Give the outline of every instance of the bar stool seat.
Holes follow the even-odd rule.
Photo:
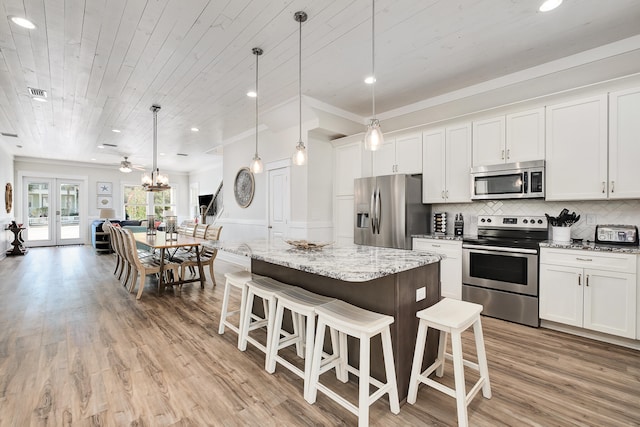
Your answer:
[[[267,356],[269,352],[273,334],[276,305],[276,301],[280,291],[291,289],[292,286],[280,282],[272,278],[260,276],[254,276],[252,280],[246,282],[246,296],[243,296],[242,306],[243,313],[241,317],[241,326],[239,337],[238,347],[241,351],[245,351],[248,343],[250,343],[263,352]],[[263,301],[264,317],[260,318],[252,313],[253,307],[253,302],[255,297],[260,297]],[[265,344],[261,343],[249,334],[253,330],[259,329],[266,327],[267,335]],[[294,333],[298,333],[296,324],[299,322],[294,321]],[[267,369],[267,359],[265,356],[265,369]]]
[[[279,292],[277,296],[275,320],[273,327],[272,342],[267,356],[266,369],[269,373],[275,372],[276,364],[279,363],[304,380],[304,398],[308,399],[308,389],[311,373],[311,366],[315,334],[315,320],[317,307],[336,300],[333,298],[319,295],[298,287],[293,287]],[[278,354],[279,350],[295,344],[298,357],[304,358],[305,362],[302,370],[288,360]],[[285,308],[292,312],[292,320],[298,324],[294,330],[294,334],[288,334],[282,331],[282,323]],[[337,346],[337,334],[332,333],[332,345],[335,350]]]
[[[366,310],[352,305],[340,300],[336,300],[319,306],[315,310],[318,316],[318,322],[315,340],[312,364],[312,373],[309,386],[309,403],[314,404],[319,390],[358,417],[358,426],[369,426],[369,408],[371,404],[388,392],[391,412],[395,414],[399,413],[399,402],[390,331],[389,327],[394,321],[393,317]],[[359,384],[358,405],[353,404],[343,397],[319,382],[321,371],[331,369],[332,363],[321,364],[323,357],[323,346],[325,327],[333,328],[340,333],[339,356],[336,361],[340,366],[336,367],[337,372],[346,371],[359,377]],[[381,335],[385,369],[386,384],[370,376],[370,339],[379,334]],[[349,365],[347,355],[346,334],[360,340],[359,370]],[[370,385],[374,385],[378,389],[370,395]]]
[[[242,302],[240,308],[230,311],[228,310],[231,287],[236,288],[241,290],[241,302],[245,299],[246,289],[245,284],[253,278],[252,273],[248,271],[239,271],[241,272],[225,273],[225,287],[223,297],[218,334],[224,334],[225,326],[235,332],[239,335],[242,321]],[[227,318],[236,314],[239,315],[238,325],[231,323]]]
[[[417,313],[417,317],[420,319],[413,361],[408,393],[407,402],[415,405],[419,383],[423,383],[456,399],[458,426],[468,426],[467,406],[481,388],[484,398],[491,399],[491,392],[487,362],[481,325],[480,314],[483,309],[482,305],[445,298],[436,304]],[[423,372],[420,372],[425,348],[428,328],[433,328],[441,331],[439,340],[438,355],[436,361]],[[478,364],[463,359],[461,333],[471,326],[473,327],[478,360]],[[435,371],[437,377],[443,377],[445,359],[453,359],[455,388],[454,390],[428,377]],[[464,366],[480,371],[480,378],[467,394],[464,376]],[[452,346],[452,354],[446,353],[447,338],[451,334]]]

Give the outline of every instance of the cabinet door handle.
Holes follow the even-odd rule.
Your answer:
[[[578,286],[581,286],[581,280],[582,274],[578,274]]]
[[[586,285],[588,288],[589,284],[589,275],[586,275]]]
[[[445,199],[445,193],[444,189],[441,193],[441,198],[444,199]]]
[[[602,191],[603,195],[605,193],[606,183],[604,180],[602,183]]]
[[[576,260],[581,261],[593,261],[593,259],[586,258],[576,257]]]
[[[611,181],[611,193],[614,193],[615,189],[615,181]]]
[[[446,195],[447,200],[449,197],[449,192],[447,189],[445,193]]]
[[[438,247],[438,248],[442,246],[437,244],[432,244],[432,247]]]
[[[507,156],[507,160],[511,159],[510,158],[510,149],[507,149],[506,156]]]
[[[504,160],[505,158],[505,150],[503,149],[501,153],[501,159]]]

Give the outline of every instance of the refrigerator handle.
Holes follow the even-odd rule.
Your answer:
[[[372,233],[375,234],[376,224],[375,218],[376,212],[376,202],[375,204],[376,196],[376,190],[374,189],[371,194],[370,207],[370,221],[371,225]]]
[[[381,213],[381,201],[380,190],[378,187],[376,190],[377,194],[376,199],[376,224],[377,234],[380,234]]]

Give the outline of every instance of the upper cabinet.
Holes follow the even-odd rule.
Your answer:
[[[451,203],[470,202],[471,136],[471,123],[465,123],[457,125],[425,131],[423,137],[422,163],[423,167],[423,203]]]
[[[640,198],[640,167],[638,167],[638,159],[640,159],[640,87],[616,92],[609,93],[609,143],[608,196],[612,199]]]
[[[478,166],[527,161],[544,159],[545,153],[544,108],[531,110],[473,122],[473,166]]]
[[[422,173],[422,136],[419,132],[395,137],[385,135],[385,140],[383,146],[378,150],[373,153],[373,176],[396,174],[417,174]]]
[[[363,177],[361,164],[362,154],[362,142],[352,142],[345,145],[337,146],[334,149],[334,196],[354,195],[354,179]]]
[[[606,199],[608,195],[607,174],[607,99],[606,94],[589,98],[546,107],[546,200],[589,200]]]

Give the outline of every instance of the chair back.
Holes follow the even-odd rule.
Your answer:
[[[206,235],[207,230],[209,226],[208,224],[197,224],[195,228],[194,235],[194,237],[204,239]]]
[[[140,260],[138,256],[137,248],[135,239],[133,235],[130,230],[124,229],[119,229],[119,230],[123,244],[123,249],[125,258],[133,265],[138,266],[141,264]]]
[[[178,233],[186,236],[190,236],[190,237],[194,236],[196,228],[196,224],[194,223],[189,222],[189,223],[182,223],[178,229]]]
[[[222,226],[209,226],[207,230],[205,235],[205,239],[210,240],[219,240],[222,228]]]

